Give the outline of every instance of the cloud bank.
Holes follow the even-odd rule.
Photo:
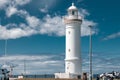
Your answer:
[[[8,0],[10,1],[6,0],[0,0],[1,3],[0,4],[1,10],[5,10],[6,14],[6,15],[8,18],[14,15],[20,16],[20,17],[24,18],[25,22],[26,23],[22,23],[22,22],[19,24],[11,23],[4,25],[4,26],[0,24],[0,39],[16,39],[18,38],[30,36],[38,34],[44,35],[45,34],[51,36],[65,36],[65,26],[63,22],[62,17],[61,15],[56,15],[52,16],[49,14],[46,13],[48,12],[47,7],[41,8],[40,11],[47,14],[46,15],[47,16],[45,16],[41,19],[37,17],[34,14],[33,16],[29,14],[29,12],[25,10],[19,9],[18,6],[23,6],[30,3],[32,1],[30,0]],[[90,33],[90,28],[88,27],[89,25],[96,26],[97,23],[93,22],[95,21],[91,21],[84,18],[90,14],[84,9],[80,9],[80,10],[79,14],[83,17],[83,21],[81,29],[81,36],[88,36]],[[95,29],[92,29],[92,33],[95,34],[97,33],[97,29],[93,28]]]
[[[63,66],[64,68],[64,64],[63,60],[65,59],[61,60],[60,55],[59,56],[55,55],[35,55],[37,56],[33,55],[35,56],[22,55],[18,55],[16,56],[12,56],[0,57],[0,60],[2,60],[2,62],[0,62],[2,68],[6,68],[10,70],[10,66],[13,65],[13,66],[16,65],[13,69],[13,73],[15,74],[19,74],[23,73],[24,75],[24,63],[26,66],[26,73],[29,74],[51,74],[55,72],[63,71],[64,70]],[[62,55],[61,57],[63,57]]]
[[[52,74],[58,72],[64,72],[64,65],[65,67],[64,59],[64,55],[57,55],[54,54],[50,55],[16,55],[12,56],[14,55],[4,57],[0,57],[0,60],[1,67],[5,67],[9,69],[10,69],[10,65],[15,65],[15,67],[13,69],[13,74],[19,74],[24,73],[24,63],[26,66],[26,73],[29,74]],[[115,55],[118,57],[110,57],[113,55],[107,55],[107,59],[106,56],[103,54],[95,54],[97,55],[93,55],[93,73],[97,73],[110,72],[114,70],[115,71],[119,71],[119,65],[120,57],[119,55]],[[83,72],[89,72],[89,56],[86,55],[88,54],[84,54],[82,57],[82,62],[83,60],[82,64]]]
[[[120,32],[118,32],[113,34],[106,36],[108,37],[103,38],[103,40],[107,40],[114,39],[120,37]]]

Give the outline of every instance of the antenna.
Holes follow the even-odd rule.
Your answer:
[[[0,19],[0,26],[1,24],[1,17]]]
[[[5,39],[5,46],[4,57],[6,57],[7,51],[7,39]],[[1,26],[1,17],[0,19],[0,28]]]
[[[74,6],[74,3],[72,3],[72,6]]]
[[[24,58],[24,75],[26,78],[26,60]]]
[[[7,51],[7,39],[5,39],[5,52],[4,56],[6,57]]]
[[[0,19],[0,28],[1,26],[1,17]]]

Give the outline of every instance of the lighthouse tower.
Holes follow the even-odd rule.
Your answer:
[[[65,66],[65,73],[75,74],[80,75],[82,71],[81,68],[82,70],[81,66],[81,62],[80,47],[80,35],[81,31],[80,29],[82,21],[83,20],[79,17],[81,16],[78,16],[78,10],[74,5],[74,3],[72,3],[72,7],[71,5],[68,9],[68,16],[64,18],[64,22],[66,25],[66,51]]]
[[[72,4],[73,5],[69,7],[68,10],[68,15],[64,17],[64,22],[66,26],[65,28],[66,30],[66,48],[65,63],[65,73],[56,73],[55,76],[57,78],[76,78],[80,76],[82,72],[81,61],[82,63],[81,59],[80,46],[80,41],[81,25],[82,21],[81,16],[78,15],[78,8],[77,10],[76,5],[75,7],[73,2]]]

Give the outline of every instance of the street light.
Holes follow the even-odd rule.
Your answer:
[[[24,58],[24,76],[26,79],[26,60]]]
[[[92,26],[90,25],[89,24],[90,32],[89,45],[89,62],[90,60],[89,67],[89,71],[90,69],[89,74],[89,80],[92,80]]]
[[[5,52],[4,56],[6,57],[7,53],[7,38],[5,41]]]

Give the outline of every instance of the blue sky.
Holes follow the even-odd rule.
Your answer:
[[[8,65],[13,64],[17,65],[14,69],[14,75],[15,73],[19,74],[24,73],[24,69],[23,64],[24,64],[24,60],[26,60],[27,69],[27,73],[30,74],[35,74],[60,72],[64,72],[64,67],[65,45],[65,26],[63,22],[62,21],[62,17],[66,15],[67,13],[67,8],[72,5],[71,4],[73,1],[79,10],[79,15],[81,15],[83,19],[81,35],[81,45],[83,65],[83,71],[88,73],[89,69],[89,36],[90,30],[88,26],[91,25],[93,26],[92,32],[93,34],[93,72],[95,73],[99,73],[108,71],[109,72],[113,70],[118,71],[120,71],[120,48],[119,50],[120,45],[119,40],[120,42],[120,23],[119,25],[120,17],[119,15],[120,13],[119,9],[120,5],[119,6],[120,1],[116,0],[109,0],[109,2],[106,0],[91,0],[93,1],[87,0],[0,0],[0,56],[1,66],[5,62],[12,62]],[[8,56],[4,57],[5,41],[7,38],[7,55]]]

